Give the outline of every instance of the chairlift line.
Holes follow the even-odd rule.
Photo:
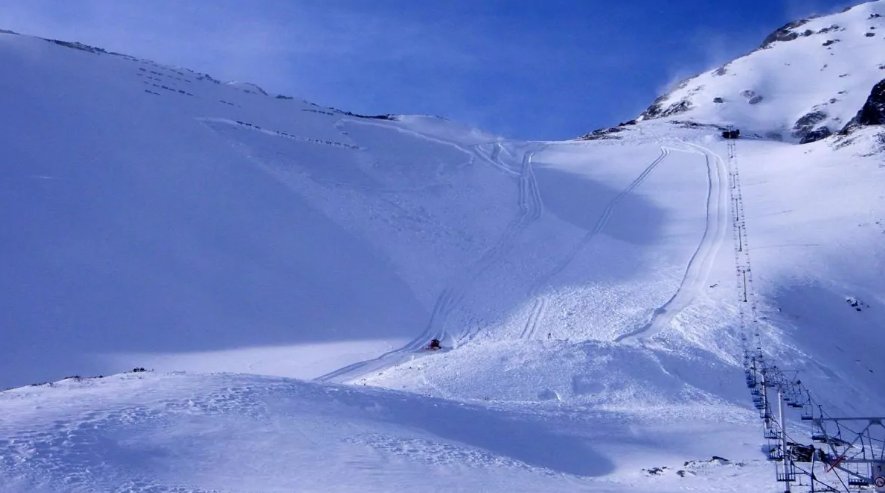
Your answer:
[[[877,492],[885,492],[885,417],[835,417],[827,415],[822,407],[813,401],[810,391],[798,377],[798,370],[785,370],[767,362],[762,341],[752,280],[752,272],[746,220],[741,192],[736,143],[740,136],[740,131],[730,125],[721,135],[727,142],[732,214],[738,296],[738,310],[746,383],[763,425],[763,438],[769,441],[769,458],[778,462],[775,480],[784,484],[784,492],[791,493],[791,485],[806,486],[812,491],[854,492],[869,491],[870,486],[875,487]],[[800,414],[800,420],[811,423],[810,446],[787,433],[787,409],[796,409]],[[778,413],[776,417],[772,415],[772,406],[768,392],[769,388],[776,392]],[[866,423],[862,429],[855,430],[844,425],[850,423]],[[797,463],[810,462],[810,468],[798,467]],[[803,476],[809,478],[807,486],[798,480]],[[750,350],[750,336],[754,339],[755,350]],[[824,482],[819,475],[825,475],[828,479]]]

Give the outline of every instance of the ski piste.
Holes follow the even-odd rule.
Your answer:
[[[881,125],[850,125],[883,77],[882,1],[779,29],[762,48],[678,84],[634,121],[566,141],[515,141],[442,118],[410,115],[359,115],[269,93],[249,83],[222,83],[205,74],[73,43],[0,33],[0,111],[13,117],[4,128],[0,218],[13,239],[0,243],[0,300],[5,330],[0,356],[0,442],[0,491],[626,491],[811,491],[874,491],[882,409],[885,212]]]

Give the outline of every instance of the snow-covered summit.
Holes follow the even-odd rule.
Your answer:
[[[767,37],[759,48],[746,55],[717,68],[683,81],[677,88],[656,100],[638,119],[645,120],[665,118],[739,127],[746,133],[768,138],[796,141],[813,141],[843,129],[861,108],[870,95],[872,87],[885,78],[885,1],[878,0],[855,6],[840,13],[792,22],[780,28]]]

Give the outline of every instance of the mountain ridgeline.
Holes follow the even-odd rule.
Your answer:
[[[722,66],[682,81],[671,91],[659,97],[637,117],[636,121],[661,120],[740,127],[745,135],[758,138],[808,143],[834,136],[844,136],[863,126],[882,125],[885,78],[885,2],[877,0],[852,7],[836,14],[793,21],[771,32],[757,49]],[[584,139],[611,138],[634,120],[613,128],[600,130],[584,135]]]

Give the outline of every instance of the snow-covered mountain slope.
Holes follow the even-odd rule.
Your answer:
[[[0,247],[4,274],[0,282],[2,325],[6,331],[0,362],[0,386],[18,385],[77,373],[95,374],[133,366],[141,359],[124,357],[120,362],[102,362],[101,357],[132,352],[162,354],[216,351],[226,370],[235,358],[223,350],[291,346],[307,348],[265,361],[250,357],[233,369],[276,372],[310,377],[369,354],[404,344],[425,327],[439,292],[492,246],[517,211],[518,155],[514,166],[485,164],[494,139],[479,132],[420,117],[391,120],[353,116],[300,101],[261,95],[250,84],[220,85],[207,76],[138,60],[11,34],[0,34],[2,113],[11,116],[3,123],[2,222],[6,236]],[[347,356],[323,363],[324,346]]]
[[[763,136],[796,120],[800,97],[756,115],[694,106],[683,114],[646,119],[586,141],[517,143],[434,117],[362,116],[271,95],[248,83],[222,84],[204,75],[73,44],[0,33],[0,111],[17,117],[0,127],[4,156],[0,186],[0,219],[8,236],[0,244],[0,385],[15,386],[70,374],[105,374],[140,365],[157,371],[64,381],[0,392],[0,484],[13,491],[292,491],[482,490],[487,491],[773,491],[776,487],[742,374],[743,333],[735,249],[748,249],[753,259],[751,293],[764,353],[795,371],[830,412],[881,414],[885,314],[885,175],[882,126],[871,125],[805,145]],[[720,127],[727,123],[761,136],[736,143],[747,229],[739,247],[735,242],[734,170]],[[805,42],[810,36],[780,42],[730,64],[723,81],[738,65]],[[876,80],[867,87],[835,115],[849,120],[864,106]],[[874,2],[837,15],[842,23],[873,14]],[[753,62],[759,80],[774,78],[771,65]],[[443,351],[421,350],[432,337],[443,339]],[[848,51],[828,58],[852,65]]]
[[[858,5],[841,13],[793,22],[772,33],[759,48],[744,56],[715,69],[684,81],[674,90],[658,99],[641,115],[640,119],[670,118],[740,127],[744,133],[794,141],[815,140],[840,130],[854,117],[869,95],[873,86],[885,78],[885,2],[879,0]]]
[[[654,142],[673,148],[635,190],[665,212],[656,217],[637,209],[635,198],[615,203],[605,232],[589,240],[571,267],[559,274],[563,280],[538,298],[537,304],[513,315],[536,329],[525,347],[516,350],[512,344],[494,344],[507,333],[489,331],[489,344],[471,346],[364,377],[357,381],[451,397],[533,401],[550,399],[622,409],[643,408],[722,397],[740,402],[743,390],[730,385],[741,350],[736,298],[734,253],[724,163],[727,151],[716,130],[649,121],[623,130],[619,139],[551,144],[535,157],[538,163],[565,163],[600,183],[614,173],[641,178],[640,170],[627,171],[633,153]],[[885,344],[885,316],[882,242],[885,237],[885,174],[879,142],[882,128],[867,128],[839,147],[824,141],[802,146],[774,141],[742,141],[738,144],[754,276],[765,348],[821,388],[820,401],[848,413],[875,412],[885,406],[877,391],[885,366],[877,354]],[[669,242],[685,254],[678,268],[663,258]],[[638,242],[619,241],[618,234],[639,227],[647,237]],[[694,225],[698,234],[690,240],[677,235],[678,224]],[[606,217],[606,209],[586,200],[588,216]],[[693,148],[700,163],[672,158]],[[691,222],[690,204],[706,221]],[[853,299],[862,299],[862,312],[851,305]],[[682,200],[686,208],[669,210]],[[710,195],[691,197],[697,191]],[[709,162],[709,176],[702,167]]]

